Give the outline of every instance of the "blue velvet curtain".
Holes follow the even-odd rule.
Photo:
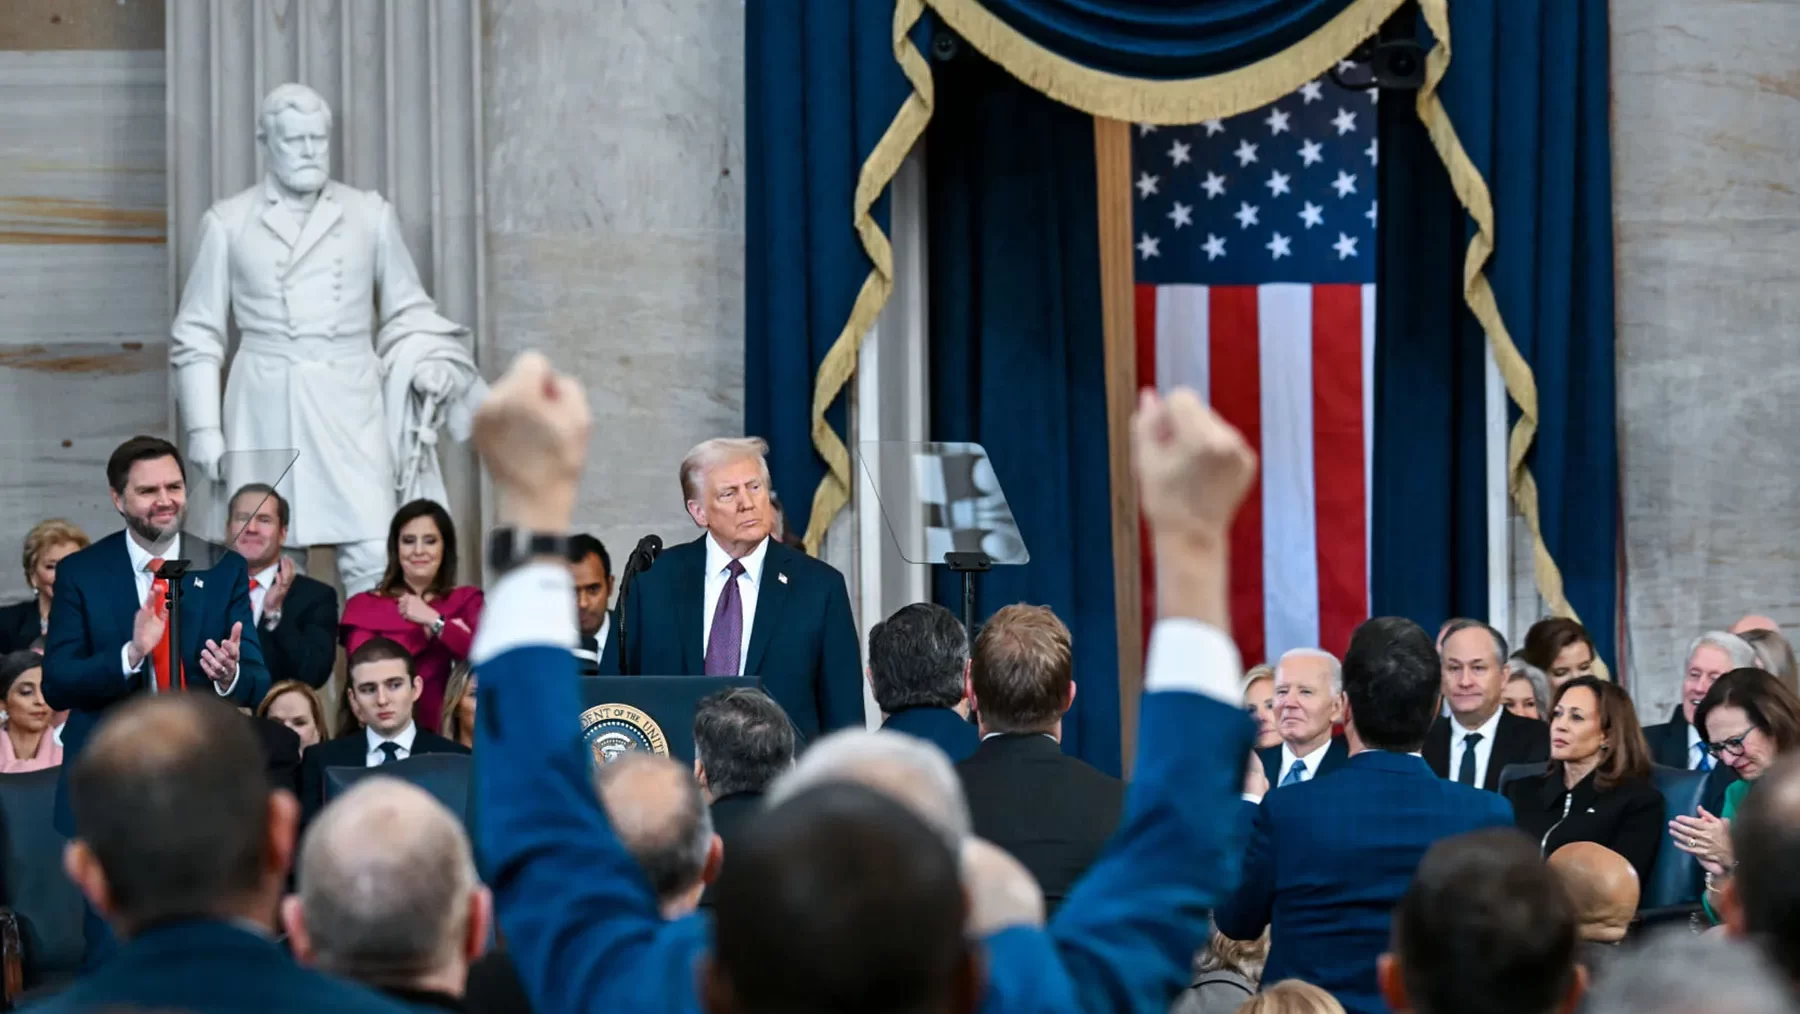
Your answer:
[[[1005,604],[1025,602],[1050,606],[1072,631],[1078,692],[1063,731],[1063,750],[1117,775],[1121,752],[1116,622],[1114,603],[1093,119],[1042,97],[977,55],[969,53],[936,69],[940,105],[927,134],[931,439],[980,442],[986,447],[1032,557],[1028,565],[998,568],[977,578],[977,621]],[[961,578],[946,571],[937,574],[937,601],[960,611]]]

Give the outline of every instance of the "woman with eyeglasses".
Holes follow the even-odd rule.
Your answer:
[[[1710,754],[1733,770],[1741,779],[1727,787],[1720,813],[1714,816],[1702,806],[1694,816],[1682,815],[1669,822],[1670,835],[1676,847],[1695,856],[1706,873],[1705,910],[1715,918],[1712,902],[1736,865],[1730,842],[1730,821],[1755,782],[1779,757],[1800,746],[1800,697],[1771,674],[1756,668],[1736,668],[1718,677],[1695,710],[1695,727],[1703,732]]]

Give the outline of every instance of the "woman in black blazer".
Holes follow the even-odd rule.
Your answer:
[[[1556,689],[1550,716],[1551,760],[1544,775],[1513,780],[1504,791],[1514,808],[1516,826],[1536,840],[1546,858],[1563,844],[1578,841],[1594,842],[1620,854],[1632,864],[1642,884],[1648,881],[1665,833],[1664,798],[1651,779],[1649,750],[1628,695],[1618,685],[1589,676],[1573,678]]]
[[[89,539],[79,527],[63,519],[41,521],[31,529],[24,540],[22,561],[27,582],[35,593],[33,598],[0,608],[0,654],[26,650],[43,635],[53,597],[55,573],[58,563],[66,556],[89,545]]]

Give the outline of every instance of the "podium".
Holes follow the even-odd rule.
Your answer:
[[[583,740],[592,752],[596,764],[605,764],[623,753],[632,751],[659,754],[690,764],[694,761],[693,720],[698,703],[708,695],[733,688],[760,688],[762,682],[755,676],[728,677],[706,676],[597,676],[580,678],[578,692],[582,710],[580,718]]]

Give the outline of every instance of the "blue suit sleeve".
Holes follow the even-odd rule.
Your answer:
[[[121,671],[123,642],[90,647],[90,604],[79,572],[69,573],[75,568],[64,568],[57,585],[46,634],[42,686],[45,701],[54,709],[96,711],[127,695],[133,687],[133,680]]]
[[[862,728],[866,722],[863,691],[862,665],[859,640],[843,577],[834,570],[830,575],[830,585],[824,617],[822,656],[816,695],[823,733],[845,728]]]
[[[237,679],[227,697],[237,704],[253,708],[259,704],[271,685],[269,673],[264,661],[249,594],[247,566],[239,562],[231,569],[233,582],[223,631],[213,637],[228,637],[233,624],[241,623],[239,670]]]
[[[1221,934],[1233,940],[1256,940],[1271,923],[1274,892],[1274,869],[1273,840],[1270,830],[1269,800],[1266,796],[1261,806],[1244,802],[1240,808],[1241,822],[1249,825],[1248,842],[1241,879],[1235,894],[1213,913],[1213,919]]]

